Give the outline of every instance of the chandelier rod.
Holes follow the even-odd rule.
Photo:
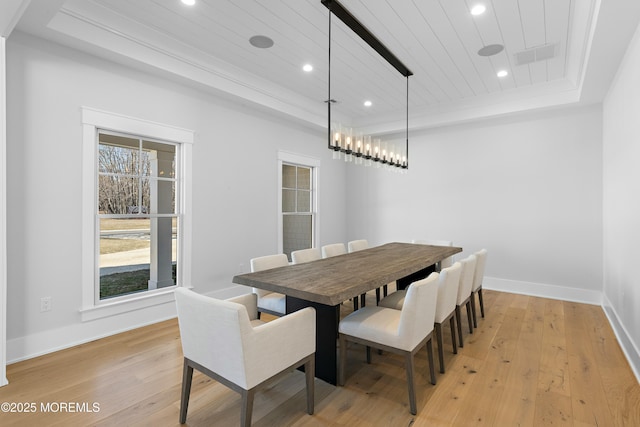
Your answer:
[[[381,56],[401,74],[406,77],[413,75],[410,69],[406,66],[377,38],[355,17],[336,0],[321,0],[321,3],[327,7],[331,13],[335,15],[353,31],[364,41],[368,44]]]

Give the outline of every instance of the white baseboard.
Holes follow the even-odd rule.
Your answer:
[[[176,317],[175,302],[170,302],[87,322],[80,322],[60,328],[36,333],[7,340],[7,364],[11,364],[75,346],[106,337],[170,319]],[[251,288],[239,285],[234,285],[206,293],[206,295],[217,298],[225,299],[251,292]],[[198,292],[197,287],[193,290]]]
[[[603,309],[632,370],[640,384],[640,350],[634,343],[609,300],[602,292],[536,283],[516,281],[504,279],[485,277],[483,281],[483,288],[493,290],[560,300],[591,304],[596,305],[600,305]]]
[[[605,313],[623,351],[639,383],[640,383],[640,350],[631,338],[610,301],[604,294],[603,299],[604,299],[602,307]]]
[[[584,303],[596,305],[602,305],[602,292],[596,291],[545,284],[504,279],[485,277],[483,281],[483,288],[486,289],[533,296],[568,301]]]
[[[78,319],[78,323],[59,328],[40,332],[7,340],[7,364],[11,364],[75,346],[106,337],[177,317],[175,303],[173,302],[157,305],[139,310],[88,322],[82,322]]]

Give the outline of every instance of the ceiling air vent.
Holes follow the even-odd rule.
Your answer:
[[[518,52],[514,55],[516,61],[516,65],[524,65],[536,62],[542,61],[553,58],[556,54],[557,47],[557,43],[555,44],[548,44],[540,46],[535,48],[522,51]]]

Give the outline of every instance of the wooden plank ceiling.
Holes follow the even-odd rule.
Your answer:
[[[575,85],[576,79],[569,71],[582,70],[595,0],[341,0],[342,4],[415,73],[410,79],[409,106],[413,112],[470,102],[547,86],[551,83],[569,80]],[[131,32],[131,38],[142,29],[156,35],[155,40],[145,40],[148,45],[163,51],[167,40],[241,70],[321,105],[328,97],[328,9],[318,0],[196,0],[195,6],[186,6],[178,0],[67,0],[61,9],[69,15],[80,16],[89,5],[107,15],[119,17],[120,25],[112,32],[120,34]],[[398,116],[406,109],[406,80],[336,18],[332,22],[331,65],[331,97],[337,100],[336,113],[355,120],[383,115]],[[520,65],[516,54],[548,46],[553,57]],[[273,38],[274,44],[270,49],[258,49],[248,42],[255,34]],[[501,44],[505,50],[493,56],[483,57],[477,53],[482,46]],[[485,3],[486,13],[473,17],[470,10],[476,3]],[[106,20],[100,23],[94,12],[90,21],[106,27],[112,24]],[[308,63],[314,67],[312,72],[302,72],[302,66]],[[508,76],[500,78],[495,74],[506,69]],[[363,105],[365,100],[372,101],[370,108]]]

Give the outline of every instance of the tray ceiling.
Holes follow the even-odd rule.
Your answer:
[[[33,0],[17,28],[123,62],[142,64],[193,84],[244,99],[319,126],[326,125],[326,102],[328,98],[328,9],[318,0],[197,0],[192,8],[176,0]],[[597,0],[343,0],[342,4],[399,58],[415,74],[409,78],[409,105],[411,128],[419,128],[531,109],[578,102],[600,7]],[[334,16],[331,28],[331,98],[335,99],[334,112],[345,123],[365,128],[370,132],[389,133],[403,128],[406,98],[406,80]],[[267,36],[275,42],[271,48],[255,48],[248,40],[255,35]],[[487,45],[504,45],[503,51],[491,56],[481,56],[477,52]],[[482,15],[472,16],[469,9],[477,3],[484,3],[488,9]],[[304,63],[314,66],[311,72],[302,71]],[[507,77],[497,77],[499,70],[507,71]],[[364,100],[372,101],[370,107],[364,107]]]

